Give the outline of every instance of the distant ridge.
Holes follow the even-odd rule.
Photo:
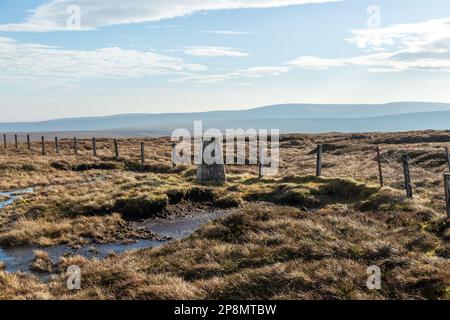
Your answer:
[[[303,104],[290,104],[269,106],[245,110],[217,111],[190,113],[134,114],[126,114],[96,117],[70,118],[36,122],[20,122],[0,123],[0,132],[81,132],[85,131],[120,132],[127,136],[132,135],[168,135],[173,130],[181,127],[191,129],[194,120],[202,120],[205,127],[230,128],[278,128],[284,133],[302,132],[307,133],[312,133],[336,131],[343,132],[392,131],[402,131],[431,129],[442,130],[450,128],[450,104],[438,103],[406,102],[393,103],[376,105],[358,104],[353,105]]]

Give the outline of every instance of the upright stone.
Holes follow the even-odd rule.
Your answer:
[[[197,180],[199,183],[206,184],[210,183],[219,184],[224,184],[226,181],[225,164],[224,166],[223,156],[222,143],[218,142],[215,138],[210,139],[212,140],[207,141],[203,140],[203,145],[201,149],[202,154],[201,158],[203,163],[197,166]]]

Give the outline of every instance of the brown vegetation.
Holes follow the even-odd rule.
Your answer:
[[[139,161],[139,141],[132,139],[120,141],[121,159],[114,161],[111,141],[103,140],[98,141],[99,157],[93,157],[88,141],[79,141],[79,155],[71,155],[70,141],[63,141],[61,155],[50,154],[40,157],[38,144],[33,145],[34,151],[0,150],[0,190],[35,187],[34,193],[22,195],[14,204],[0,210],[0,245],[12,247],[34,244],[46,247],[58,244],[87,245],[92,242],[104,243],[156,237],[151,233],[133,228],[132,221],[185,213],[193,204],[208,208],[234,208],[232,214],[204,226],[189,238],[168,244],[158,249],[147,249],[90,261],[80,256],[63,257],[58,261],[49,261],[43,252],[37,251],[32,267],[37,270],[58,272],[60,277],[45,284],[28,275],[0,272],[0,298],[127,299],[450,299],[449,231],[445,226],[442,174],[448,170],[443,148],[449,146],[444,132],[417,132],[405,134],[360,134],[286,135],[281,138],[281,165],[279,177],[257,179],[257,166],[227,166],[228,181],[225,186],[196,186],[194,166],[172,167],[170,160],[170,142],[166,139],[146,140],[146,165],[141,167]],[[65,285],[64,269],[73,263],[82,267],[83,282],[81,291],[68,291]],[[401,155],[407,152],[411,157],[411,172],[414,185],[414,199],[407,198],[403,190]],[[371,291],[366,288],[367,268],[370,264],[379,266],[383,273],[381,291]],[[318,143],[324,143],[324,178],[315,178],[315,148]],[[386,187],[380,188],[378,184],[375,143],[381,146]]]

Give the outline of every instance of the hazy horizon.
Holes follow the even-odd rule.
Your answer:
[[[270,107],[281,106],[302,105],[325,106],[357,106],[361,105],[368,106],[378,106],[398,104],[406,104],[410,103],[417,104],[441,104],[443,105],[448,104],[450,107],[450,103],[446,102],[432,101],[393,101],[378,104],[374,103],[361,104],[355,103],[341,103],[337,104],[333,103],[294,103],[296,102],[288,103],[279,103],[271,105],[265,105],[237,108],[221,108],[206,110],[205,111],[197,110],[176,111],[156,112],[129,112],[105,114],[89,114],[60,117],[50,118],[46,118],[31,120],[22,120],[18,119],[16,120],[4,121],[0,117],[0,123],[28,123],[43,122],[61,120],[99,118],[104,118],[117,116],[136,115],[153,115],[188,114],[203,113],[216,112],[239,111],[253,110]]]

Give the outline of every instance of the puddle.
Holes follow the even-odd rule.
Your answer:
[[[171,241],[145,240],[138,240],[137,242],[129,244],[91,244],[87,246],[76,249],[64,245],[47,248],[41,248],[35,246],[12,248],[0,248],[0,261],[6,263],[6,272],[16,272],[20,271],[34,274],[45,280],[49,278],[49,274],[36,273],[31,270],[30,266],[34,259],[34,250],[38,249],[47,252],[54,263],[59,261],[59,258],[67,254],[82,255],[88,258],[95,258],[102,259],[112,253],[118,254],[134,250],[158,247]],[[197,213],[193,215],[168,219],[156,219],[149,221],[133,223],[133,227],[145,228],[162,237],[169,237],[175,239],[182,239],[187,237],[204,224],[226,214],[226,211],[215,211],[213,212]]]
[[[20,196],[29,193],[31,193],[35,190],[32,188],[28,188],[26,189],[18,190],[7,192],[0,192],[0,199],[5,199],[0,201],[0,209],[1,209],[14,203]]]

